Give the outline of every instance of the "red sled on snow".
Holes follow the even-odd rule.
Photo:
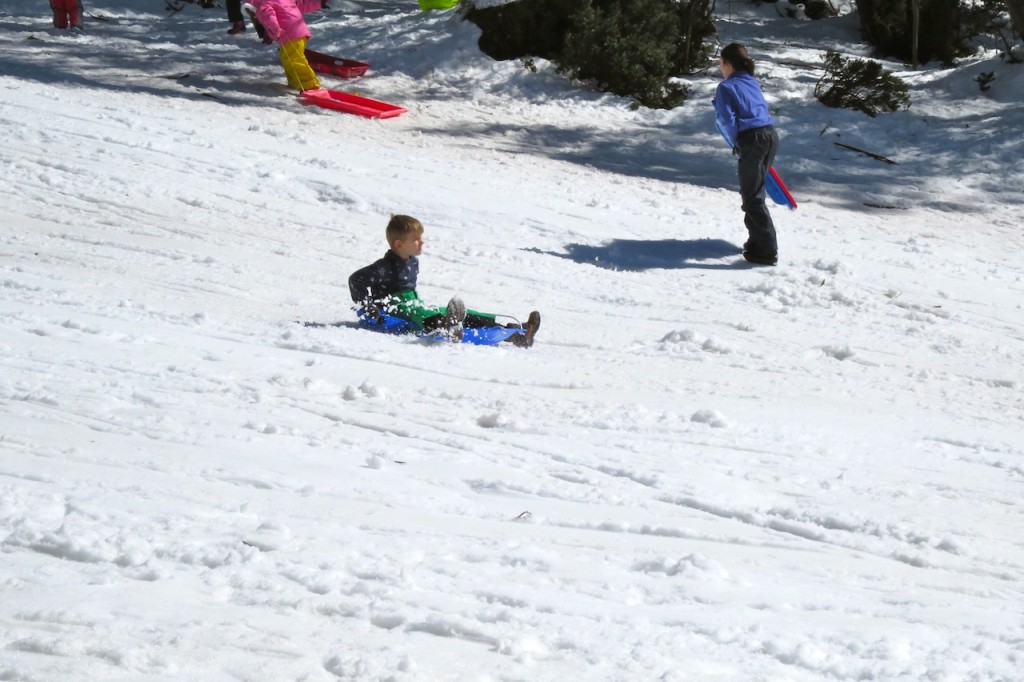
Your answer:
[[[305,56],[312,69],[317,72],[346,79],[356,78],[365,74],[369,67],[368,63],[336,57],[326,54],[306,49]]]
[[[370,118],[387,118],[394,117],[406,112],[405,108],[384,102],[356,95],[328,89],[306,90],[299,95],[303,103],[316,105],[321,107],[355,114]]]

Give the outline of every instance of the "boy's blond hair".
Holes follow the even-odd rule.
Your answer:
[[[388,241],[389,247],[393,247],[396,240],[404,239],[413,234],[418,235],[422,234],[424,230],[423,226],[419,220],[410,216],[404,215],[392,215],[390,220],[386,228],[386,236]]]

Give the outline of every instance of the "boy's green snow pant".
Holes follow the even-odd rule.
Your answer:
[[[385,305],[385,311],[392,315],[410,321],[422,329],[431,330],[437,328],[447,311],[447,306],[426,306],[414,289],[393,294]],[[481,312],[473,310],[468,310],[463,326],[470,327],[493,326],[497,323],[495,314]]]

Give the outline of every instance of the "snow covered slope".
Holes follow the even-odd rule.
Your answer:
[[[310,17],[314,47],[372,63],[366,79],[334,85],[408,107],[405,116],[380,122],[302,106],[285,89],[275,55],[250,33],[229,38],[222,9],[165,14],[157,1],[87,0],[86,35],[74,40],[49,28],[44,2],[4,0],[0,15],[0,525],[0,680],[729,680],[1016,680],[1023,666],[1024,330],[1022,71],[983,53],[955,69],[900,73],[912,83],[912,110],[876,118],[822,108],[810,95],[818,74],[805,64],[839,42],[852,55],[859,51],[850,17],[818,23],[781,20],[770,6],[720,2],[722,40],[747,42],[760,61],[784,142],[778,165],[802,208],[774,213],[781,241],[779,267],[751,268],[738,257],[744,233],[732,159],[714,132],[709,102],[717,74],[693,78],[693,98],[676,111],[631,111],[628,102],[571,85],[541,62],[537,73],[478,54],[474,29],[449,13],[422,14],[413,2],[365,2]],[[420,294],[439,303],[459,292],[471,307],[521,317],[538,308],[544,321],[533,349],[466,347],[357,331],[345,284],[349,273],[383,254],[389,213],[411,213],[427,225]],[[979,71],[997,72],[991,96],[976,94]],[[833,145],[842,142],[895,159],[893,166]],[[295,321],[342,322],[338,327],[306,328]]]

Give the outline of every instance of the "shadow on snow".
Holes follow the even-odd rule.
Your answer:
[[[654,269],[748,269],[754,266],[741,259],[734,262],[708,262],[741,255],[742,249],[733,243],[718,239],[676,240],[643,240],[615,239],[601,245],[592,245],[575,243],[566,245],[564,253],[551,252],[534,248],[524,249],[531,252],[568,259],[575,262],[615,270],[639,272]]]

